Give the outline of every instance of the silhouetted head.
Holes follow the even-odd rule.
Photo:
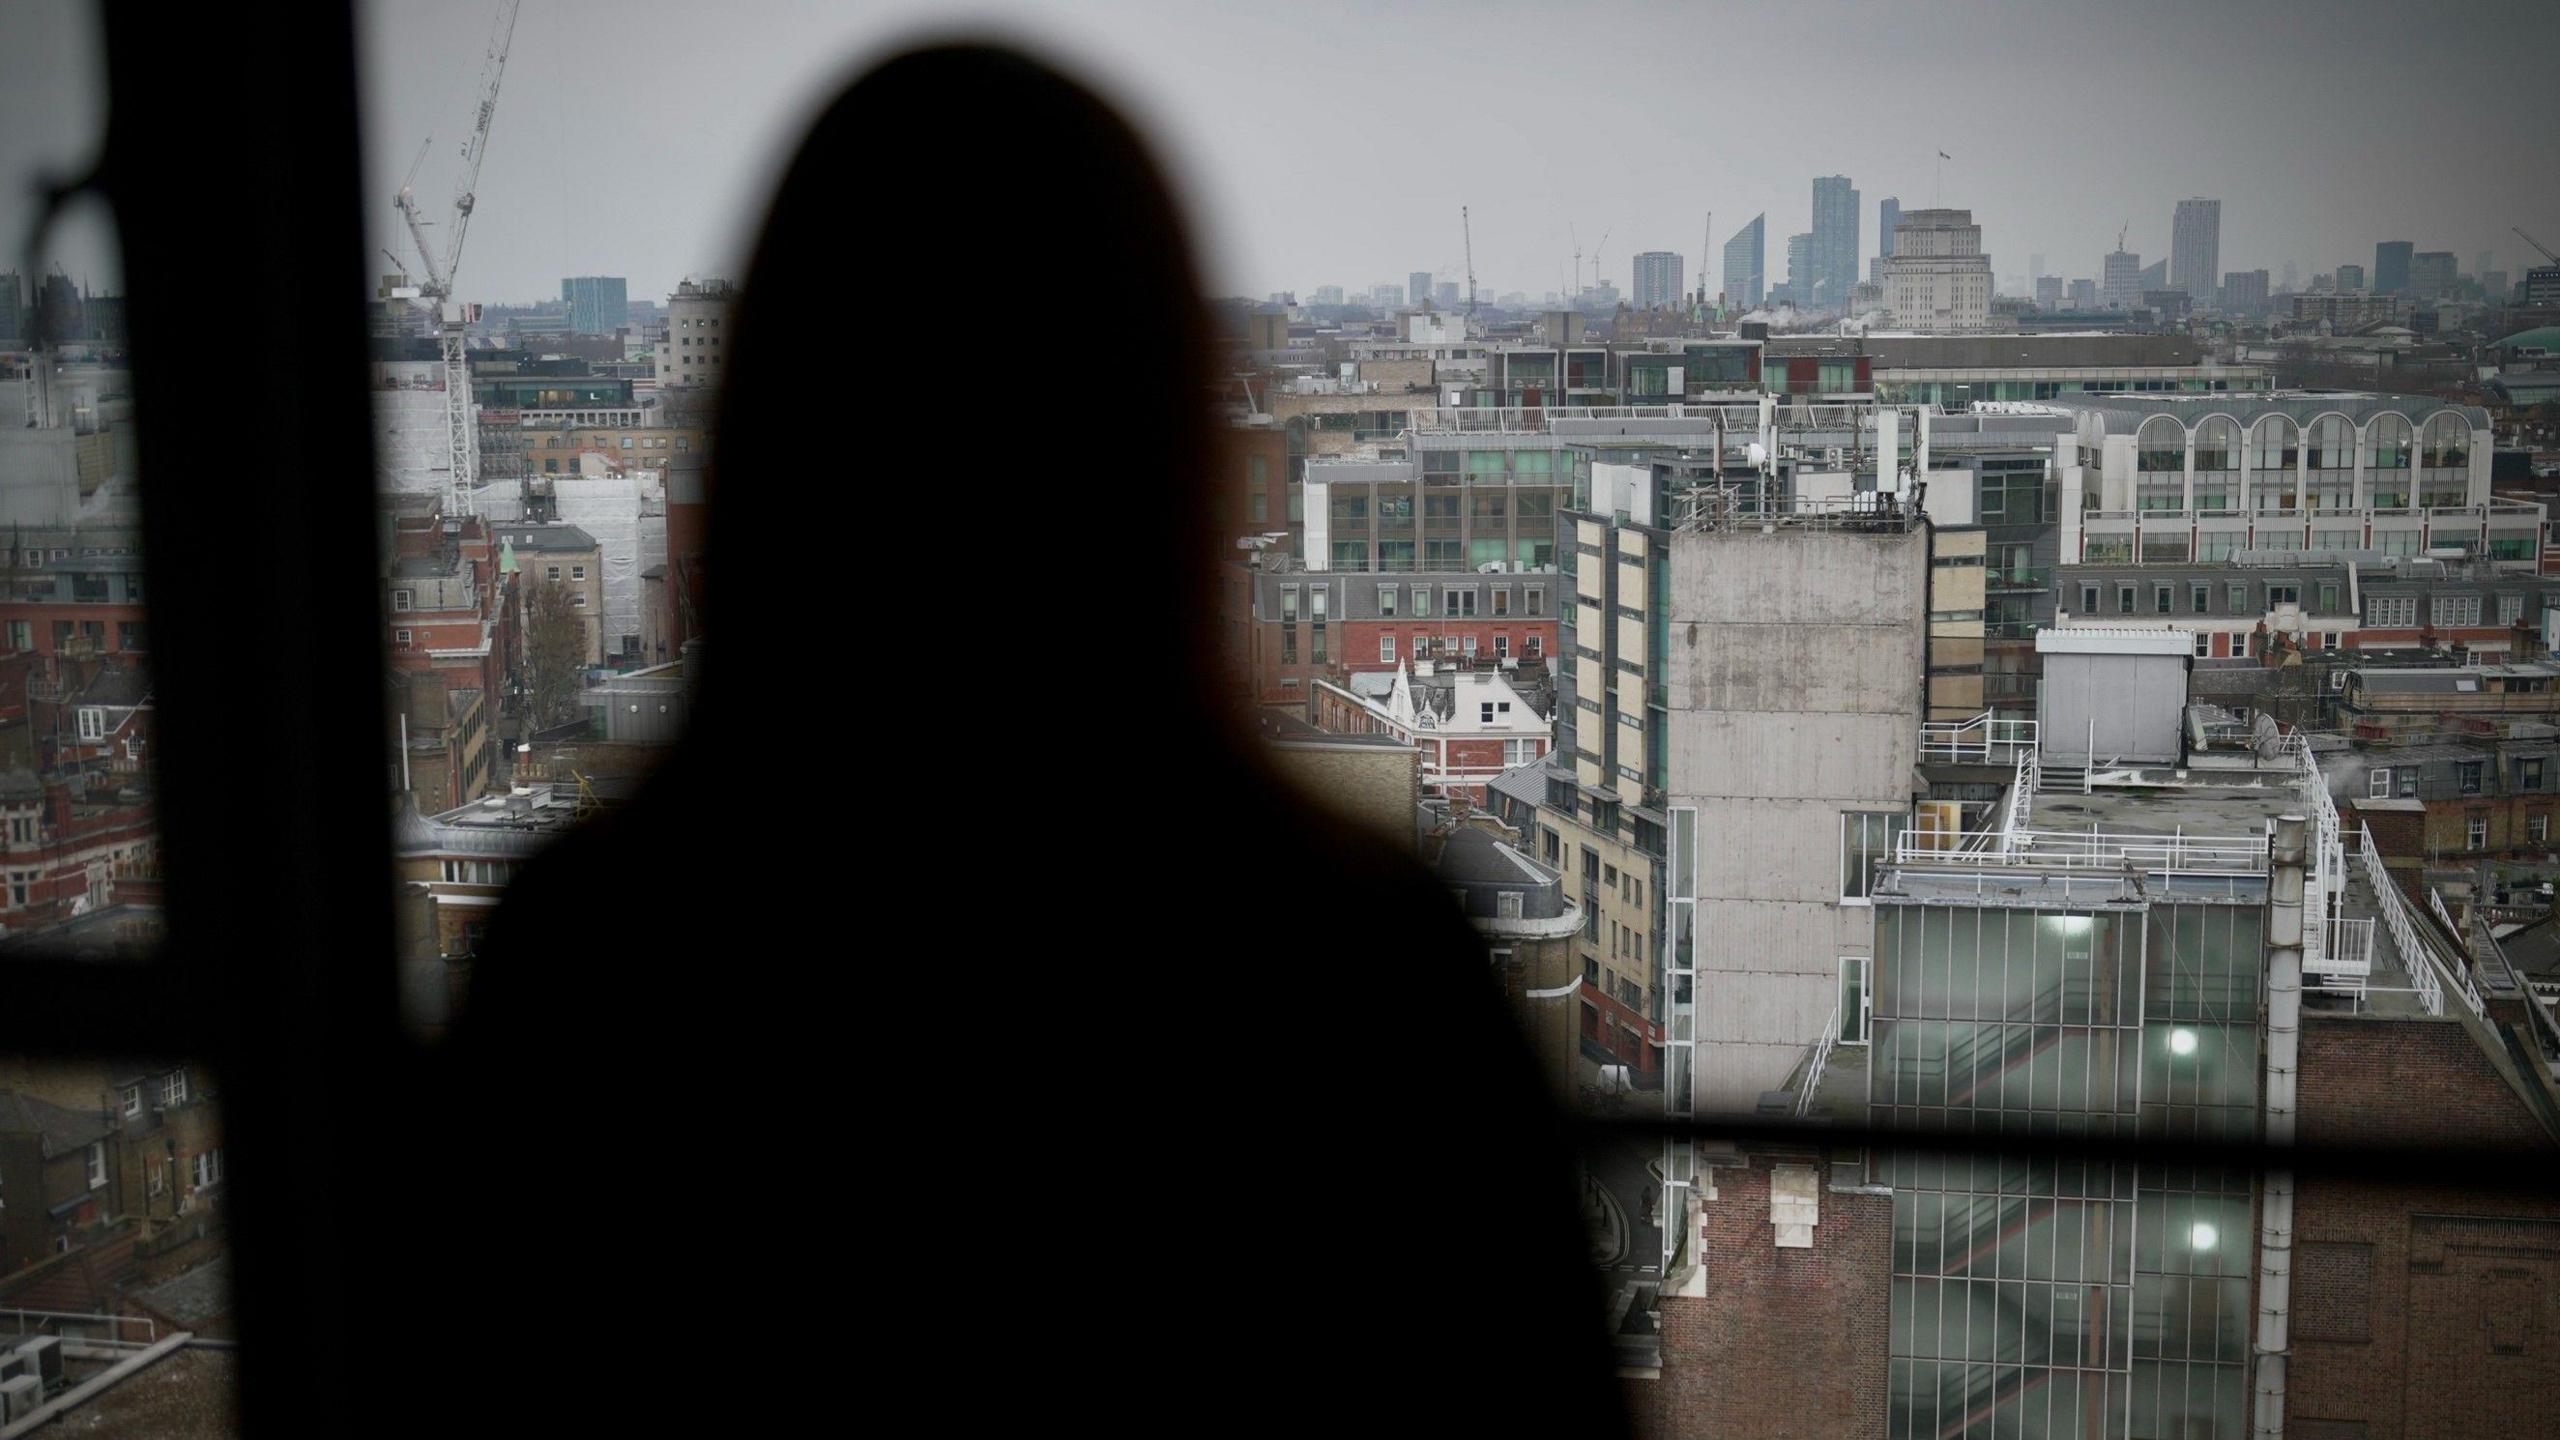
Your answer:
[[[760,725],[765,689],[782,677],[865,663],[917,667],[1033,652],[1080,661],[1143,656],[1167,674],[1184,664],[1204,688],[1215,656],[1202,602],[1209,586],[1203,317],[1188,239],[1162,172],[1130,126],[1092,91],[1026,56],[985,45],[949,45],[905,53],[858,78],[819,118],[788,168],[742,288],[713,452],[705,599],[712,614],[698,726]]]

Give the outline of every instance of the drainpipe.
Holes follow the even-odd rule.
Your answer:
[[[2295,1139],[2303,945],[2306,819],[2300,815],[2283,815],[2276,820],[2268,918],[2269,938],[2268,1026],[2264,1067],[2265,1143],[2271,1147],[2289,1147]],[[2284,1433],[2294,1218],[2294,1178],[2289,1168],[2270,1168],[2265,1175],[2259,1248],[2254,1435],[2259,1440],[2280,1440]]]

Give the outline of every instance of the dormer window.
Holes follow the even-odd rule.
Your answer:
[[[121,1093],[121,1113],[128,1118],[138,1118],[143,1112],[143,1091],[141,1085],[137,1084],[123,1087]]]
[[[158,1103],[165,1108],[172,1108],[184,1104],[188,1098],[187,1072],[182,1067],[160,1078],[158,1089]]]

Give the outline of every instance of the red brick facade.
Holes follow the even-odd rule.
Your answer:
[[[2560,1195],[2532,1188],[2485,1189],[2308,1175],[2298,1185],[2292,1358],[2288,1378],[2288,1435],[2316,1440],[2419,1440],[2423,1437],[2551,1434],[2560,1413]],[[2550,1168],[2550,1139],[2458,1021],[2307,1017],[2302,1030],[2301,1135],[2305,1141],[2385,1144],[2442,1143],[2519,1148],[2518,1177]]]
[[[1284,704],[1303,701],[1312,682],[1353,673],[1384,673],[1421,658],[1463,658],[1470,639],[1479,658],[1553,659],[1559,637],[1555,617],[1476,617],[1462,618],[1335,620],[1327,625],[1324,664],[1315,663],[1312,625],[1303,619],[1292,627],[1278,621],[1250,621],[1257,703]],[[1394,636],[1393,658],[1382,658],[1381,636]]]
[[[1704,1297],[1662,1299],[1662,1378],[1638,1393],[1637,1409],[1650,1436],[1751,1440],[1755,1437],[1882,1436],[1887,1421],[1891,1234],[1891,1196],[1821,1187],[1812,1249],[1777,1248],[1770,1215],[1769,1182],[1772,1163],[1820,1163],[1813,1158],[1756,1156],[1747,1168],[1714,1169],[1716,1199],[1703,1201],[1692,1222],[1703,1226]]]

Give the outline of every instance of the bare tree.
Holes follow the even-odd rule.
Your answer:
[[[585,624],[581,610],[573,604],[573,591],[558,581],[533,580],[526,596],[525,647],[529,728],[538,730],[562,723],[574,715],[588,655]]]

